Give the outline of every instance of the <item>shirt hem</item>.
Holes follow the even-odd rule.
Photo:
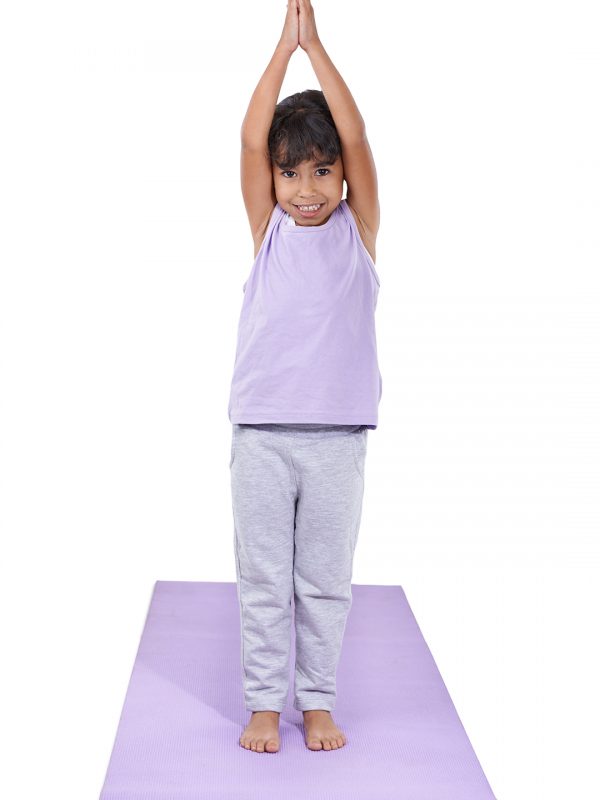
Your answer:
[[[248,412],[231,413],[229,418],[232,424],[282,423],[309,423],[313,422],[326,424],[361,425],[377,426],[378,418],[369,414],[355,413],[351,414],[345,413],[314,412],[310,413],[280,413]]]

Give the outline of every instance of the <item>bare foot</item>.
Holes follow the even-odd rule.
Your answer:
[[[256,752],[278,752],[280,743],[279,740],[279,720],[280,712],[270,711],[253,711],[250,720],[239,740],[240,745]]]
[[[308,749],[315,750],[334,750],[343,747],[347,742],[345,735],[342,732],[335,724],[329,711],[320,710],[303,711],[305,734],[305,739]]]

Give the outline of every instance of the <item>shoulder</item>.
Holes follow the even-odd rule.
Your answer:
[[[376,258],[376,235],[371,232],[356,211],[346,200],[346,206],[352,215],[356,223],[362,241],[375,264]]]

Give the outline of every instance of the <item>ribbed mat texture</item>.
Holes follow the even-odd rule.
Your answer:
[[[240,622],[236,583],[156,581],[99,800],[496,800],[488,783],[426,643],[400,586],[352,585],[353,602],[346,628],[337,678],[337,701],[332,717],[348,738],[345,746],[337,750],[311,751],[305,746],[301,713],[292,707],[294,648],[292,628],[288,703],[280,718],[280,750],[276,753],[247,751],[238,742],[251,713],[244,709],[241,676]]]

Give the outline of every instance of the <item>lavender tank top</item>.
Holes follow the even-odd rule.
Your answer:
[[[342,199],[325,224],[317,226],[301,226],[277,203],[273,210],[265,236],[243,289],[245,293],[239,321],[236,352],[228,410],[230,423],[299,423],[356,424],[375,429],[378,424],[378,407],[382,392],[382,381],[377,355],[375,312],[380,283],[373,260],[365,247],[346,199]]]

